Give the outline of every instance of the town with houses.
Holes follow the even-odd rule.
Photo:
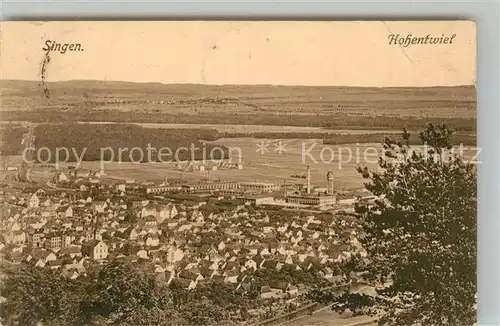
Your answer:
[[[158,182],[141,182],[103,178],[105,173],[79,169],[56,172],[51,180],[42,186],[35,183],[24,184],[20,187],[2,186],[1,235],[0,243],[3,259],[13,264],[29,264],[42,269],[54,270],[71,279],[83,278],[89,270],[111,261],[118,261],[140,265],[159,281],[168,284],[174,282],[188,290],[195,289],[206,281],[220,281],[243,293],[249,291],[253,273],[266,270],[279,271],[284,268],[296,271],[311,272],[333,286],[345,284],[347,275],[338,267],[354,255],[364,258],[365,252],[358,241],[361,231],[353,210],[370,204],[375,198],[367,193],[343,194],[334,189],[332,171],[327,174],[328,188],[314,188],[311,183],[310,170],[307,166],[307,178],[303,184],[282,184],[265,182],[205,181],[194,183],[165,179]],[[259,299],[294,299],[307,292],[312,285],[296,283],[259,285]]]
[[[31,182],[27,174],[30,169],[19,169],[17,179],[25,182],[4,183],[2,189],[1,231],[0,248],[3,260],[11,264],[27,264],[43,269],[55,271],[70,279],[77,279],[109,262],[121,262],[139,266],[162,284],[175,284],[186,290],[193,290],[207,282],[221,282],[243,296],[251,291],[255,273],[279,272],[283,269],[313,275],[314,283],[264,281],[259,283],[257,299],[264,303],[271,300],[278,310],[286,311],[290,301],[296,306],[307,305],[306,295],[320,279],[322,286],[341,287],[351,283],[358,275],[348,275],[339,267],[354,256],[364,258],[366,254],[358,239],[362,232],[357,215],[352,214],[357,208],[369,206],[376,199],[367,192],[349,193],[335,190],[333,172],[326,173],[327,188],[313,188],[310,169],[307,165],[303,182],[245,182],[217,180],[202,180],[190,183],[179,179],[168,179],[152,182],[112,179],[103,172],[69,167],[65,170],[55,170],[52,179],[44,183]],[[254,315],[262,319],[266,309],[254,309]]]

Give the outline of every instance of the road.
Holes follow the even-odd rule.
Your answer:
[[[18,176],[19,180],[23,182],[30,182],[29,174],[30,170],[30,167],[28,162],[32,162],[33,158],[34,138],[35,140],[34,131],[35,125],[28,125],[28,133],[23,136],[22,144],[24,144],[24,148],[23,155],[27,155],[22,159],[21,167],[20,165]]]
[[[362,326],[376,326],[377,324],[375,318],[367,316],[359,316],[347,318],[343,317],[339,314],[331,310],[330,306],[326,306],[316,311],[311,315],[304,315],[292,320],[279,324],[281,326]],[[369,289],[369,286],[364,286],[354,291],[359,292]]]
[[[358,325],[369,326],[376,326],[378,323],[368,316],[360,316],[348,318],[343,317],[337,313],[331,310],[329,306],[319,310],[312,315],[305,315],[293,320],[282,323],[280,326],[354,326]]]

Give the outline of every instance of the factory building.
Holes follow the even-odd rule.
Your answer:
[[[237,182],[206,182],[202,183],[189,185],[182,185],[182,189],[186,191],[192,192],[207,191],[214,191],[223,190],[236,189],[240,187],[240,184]]]
[[[319,206],[329,206],[336,205],[337,201],[336,196],[320,194],[292,194],[287,197],[287,203],[304,205]]]
[[[230,189],[217,191],[220,196],[231,197],[240,197],[244,196],[257,195],[261,193],[261,192],[253,190],[244,190],[240,188],[236,188],[234,189]]]
[[[289,194],[285,184],[285,199],[287,203],[303,205],[314,206],[332,206],[337,204],[337,197],[334,190],[334,179],[333,174],[331,171],[327,173],[328,188],[324,191],[312,193],[311,179],[311,175],[310,166],[307,166],[307,174],[306,189]]]
[[[240,189],[245,190],[255,191],[262,192],[270,192],[277,191],[281,190],[281,185],[280,185],[276,183],[256,182],[241,182],[240,185]]]
[[[249,202],[253,205],[257,206],[259,205],[272,204],[274,203],[274,199],[272,196],[260,195],[254,195],[252,196],[245,196],[238,198],[240,199]]]
[[[152,193],[153,194],[157,194],[167,192],[178,191],[182,189],[180,186],[155,186],[151,187],[147,187],[146,189],[146,193],[148,194]]]
[[[197,192],[208,192],[217,191],[223,193],[227,193],[227,195],[235,195],[256,194],[277,191],[281,191],[281,187],[278,183],[258,182],[248,182],[226,181],[212,181],[193,184],[175,185],[169,185],[167,181],[163,184],[156,186],[150,186],[146,187],[146,194],[156,194],[174,191]]]

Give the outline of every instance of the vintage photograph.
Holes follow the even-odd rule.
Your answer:
[[[44,22],[1,22],[0,63],[0,256],[0,326],[138,325],[193,326],[215,325],[351,326],[397,325],[476,325],[477,168],[481,149],[476,146],[476,29],[472,21],[118,21]]]

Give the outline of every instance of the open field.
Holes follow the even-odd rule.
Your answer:
[[[101,81],[77,81],[55,82],[42,84],[34,81],[1,80],[0,85],[2,100],[2,111],[11,111],[6,115],[9,119],[13,118],[12,111],[36,112],[37,111],[56,111],[62,113],[77,113],[84,117],[92,117],[92,113],[99,112],[103,117],[107,111],[110,116],[125,113],[137,115],[144,113],[152,114],[189,115],[224,113],[249,115],[253,114],[306,115],[416,117],[428,118],[437,117],[474,118],[476,114],[476,95],[474,86],[402,88],[346,87],[327,86],[323,87],[256,85],[212,85],[140,83]],[[45,98],[44,91],[45,87],[49,92],[49,96]]]
[[[321,127],[286,126],[266,125],[248,125],[226,124],[192,124],[170,123],[131,123],[147,128],[183,129],[191,129],[195,128],[208,129],[214,129],[221,133],[228,133],[232,134],[237,133],[242,134],[265,133],[287,133],[322,134],[334,133],[344,135],[356,135],[380,133],[381,129],[329,129]],[[114,124],[114,122],[96,122],[91,121],[87,122],[77,122],[84,124]],[[401,133],[401,130],[384,130],[384,133]]]
[[[233,162],[241,159],[243,170],[212,171],[210,177],[231,180],[260,180],[282,182],[287,179],[303,183],[303,179],[292,179],[290,175],[304,175],[306,166],[310,164],[313,186],[326,187],[326,172],[334,172],[336,186],[341,189],[363,188],[363,180],[354,169],[359,164],[374,168],[381,149],[380,144],[351,144],[359,141],[357,135],[372,135],[369,141],[377,141],[375,133],[381,130],[388,134],[398,132],[405,126],[410,130],[417,130],[429,122],[444,123],[468,135],[476,131],[476,95],[474,86],[415,88],[385,88],[329,87],[224,85],[220,86],[90,81],[72,81],[41,84],[33,81],[4,81],[0,82],[2,101],[2,117],[3,121],[60,122],[117,122],[135,124],[150,128],[213,129],[220,133],[219,137],[230,136],[235,138],[222,138],[212,143],[235,148],[231,153]],[[172,164],[150,163],[115,163],[105,166],[108,177],[141,180],[159,180],[165,177],[195,180],[208,177],[208,172],[180,172]],[[350,145],[322,145],[322,133],[335,133],[352,135]],[[100,170],[100,161],[82,163],[83,167]],[[33,177],[46,178],[49,172],[34,168]],[[257,152],[261,143],[267,146],[262,153]],[[50,91],[48,97],[44,97],[44,87]],[[283,150],[279,153],[280,142]]]
[[[282,140],[276,139],[257,140],[252,138],[227,138],[210,143],[228,146],[232,162],[242,162],[243,170],[222,170],[207,172],[192,171],[186,172],[177,169],[172,162],[160,163],[104,163],[104,169],[107,175],[103,179],[109,178],[125,180],[132,179],[139,181],[159,181],[167,177],[171,179],[182,179],[194,182],[207,178],[226,180],[278,182],[282,184],[286,178],[288,183],[304,183],[303,179],[292,178],[291,175],[305,175],[306,165],[310,166],[313,187],[325,188],[327,184],[326,173],[331,170],[334,174],[335,180],[335,187],[339,190],[358,190],[364,188],[363,180],[356,170],[358,164],[376,170],[378,157],[382,154],[381,144],[323,145],[320,139],[311,139],[307,140],[293,139]],[[32,179],[36,181],[42,181],[52,178],[56,170],[47,168],[34,168],[31,173]],[[97,171],[101,170],[101,164],[98,160],[91,162],[82,162],[81,167]],[[467,159],[472,158],[475,149],[466,148],[463,156]],[[263,154],[257,152],[262,140],[267,144],[266,149]],[[283,150],[280,155],[278,151],[280,142]],[[16,164],[16,158],[11,158],[9,162]],[[68,166],[61,163],[61,168]]]
[[[348,318],[342,318],[338,313],[331,311],[328,307],[312,315],[307,315],[297,319],[287,322],[280,324],[280,326],[345,326],[354,325],[373,326],[377,325],[377,322],[370,322],[370,317],[366,316],[360,316]]]
[[[302,140],[294,140],[282,142],[287,151],[280,154],[274,151],[276,145],[279,141],[269,140],[269,152],[262,154],[256,152],[258,142],[250,138],[223,139],[214,143],[229,145],[231,152],[231,162],[237,162],[242,161],[243,170],[226,170],[210,171],[210,179],[250,181],[278,182],[283,183],[286,178],[290,184],[294,182],[303,183],[304,180],[291,178],[291,175],[304,175],[307,164],[311,166],[312,185],[316,187],[327,187],[326,173],[330,170],[334,172],[336,186],[340,189],[358,189],[363,187],[363,180],[355,170],[356,160],[344,163],[334,158],[331,163],[315,162],[308,158],[303,161],[301,153]],[[177,169],[173,163],[143,163],[139,164],[115,162],[104,164],[104,169],[107,174],[105,178],[122,179],[133,179],[139,181],[162,180],[166,177],[191,181],[197,181],[204,178],[208,178],[209,173],[196,171],[184,172]],[[55,171],[48,172],[48,168],[34,168],[31,172],[32,180],[37,181],[45,180],[54,175]],[[305,140],[303,146],[316,146],[310,153],[316,160],[320,160],[321,140]],[[101,163],[97,161],[83,162],[80,167],[100,171]],[[355,154],[356,145],[342,147],[345,156],[349,148]],[[376,163],[376,156],[367,152],[367,157],[371,162]],[[340,146],[329,146],[337,153]],[[360,145],[359,148],[362,154],[364,145]],[[367,164],[371,167],[375,168],[377,164]],[[381,145],[375,145],[378,149]],[[65,167],[66,163],[60,166]],[[317,142],[317,146],[313,145]],[[241,153],[241,157],[237,154]]]

